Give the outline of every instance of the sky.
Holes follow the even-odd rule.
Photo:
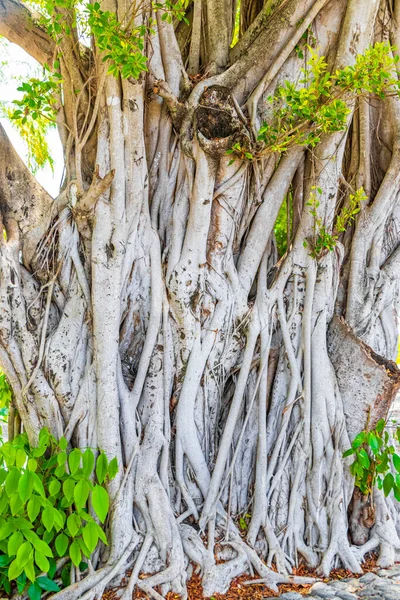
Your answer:
[[[17,45],[6,42],[2,38],[0,46],[0,101],[8,103],[21,98],[22,93],[17,90],[23,81],[35,76],[40,76],[41,71],[36,61]],[[48,192],[54,197],[58,195],[63,169],[63,159],[62,148],[57,129],[51,128],[46,136],[54,163],[54,174],[49,166],[37,171],[35,177]],[[27,165],[27,145],[7,118],[2,117],[0,111],[0,121],[7,133],[15,149]]]

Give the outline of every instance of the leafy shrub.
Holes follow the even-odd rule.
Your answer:
[[[18,435],[15,439],[0,446],[0,588],[9,594],[14,580],[20,593],[27,587],[30,600],[39,600],[43,591],[59,591],[59,585],[54,580],[56,573],[56,558],[68,557],[68,561],[61,574],[62,585],[68,585],[71,563],[76,567],[82,566],[83,557],[89,558],[100,541],[107,545],[107,539],[102,528],[87,508],[90,504],[99,521],[104,525],[109,509],[109,496],[103,484],[115,477],[118,470],[116,458],[109,462],[105,454],[100,452],[96,461],[94,452],[89,448],[82,452],[79,448],[67,452],[68,441],[63,437],[57,442],[45,427],[40,433],[38,447],[31,447],[25,434]]]
[[[385,496],[388,496],[392,490],[396,500],[400,501],[400,456],[396,453],[395,448],[391,442],[389,433],[386,429],[386,420],[380,419],[374,429],[361,431],[354,439],[350,449],[343,453],[344,457],[354,456],[354,460],[350,467],[350,472],[355,478],[355,484],[363,494],[368,496],[372,494],[375,485],[384,492]],[[397,427],[395,435],[396,440],[400,443],[400,427]]]

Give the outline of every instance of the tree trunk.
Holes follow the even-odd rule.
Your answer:
[[[323,136],[316,149],[296,145],[280,158],[275,153],[256,161],[235,159],[225,153],[237,139],[251,140],[268,113],[266,99],[284,80],[297,81],[299,69],[304,68],[305,36],[327,58],[331,71],[349,65],[375,41],[397,40],[400,3],[353,0],[243,0],[239,42],[231,49],[236,6],[233,0],[193,0],[187,8],[188,22],[170,22],[147,7],[135,17],[137,26],[155,19],[145,45],[149,71],[136,79],[110,75],[101,51],[94,46],[80,52],[75,30],[54,42],[16,0],[0,2],[0,32],[44,63],[58,51],[64,89],[56,117],[65,151],[66,176],[59,197],[52,200],[29,173],[0,131],[0,205],[6,237],[0,248],[0,362],[12,387],[16,410],[32,442],[44,424],[57,436],[65,435],[72,446],[102,448],[110,458],[117,456],[120,468],[108,491],[114,500],[109,525],[111,548],[100,554],[97,571],[57,595],[63,599],[99,597],[106,584],[133,564],[126,598],[136,585],[157,598],[154,587],[186,596],[186,582],[194,567],[201,567],[204,595],[226,591],[234,577],[254,570],[271,588],[292,579],[291,568],[302,560],[325,575],[338,563],[358,573],[365,552],[380,547],[380,564],[388,566],[400,549],[400,526],[395,508],[377,494],[377,518],[356,547],[350,540],[348,511],[354,486],[342,453],[366,423],[367,408],[386,417],[400,380],[394,361],[397,353],[400,227],[399,98],[393,97],[350,104],[347,130]],[[313,232],[314,223],[306,202],[314,185],[322,190],[319,209],[330,231],[339,207],[363,184],[369,200],[333,250],[313,259],[304,242]],[[281,204],[290,197],[293,204],[287,252],[278,258],[274,230]],[[110,10],[123,22],[135,2],[102,0],[101,10]],[[249,522],[246,532],[240,525],[240,516]]]

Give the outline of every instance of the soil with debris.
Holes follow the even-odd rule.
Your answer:
[[[279,594],[275,593],[262,584],[252,584],[253,577],[249,575],[239,577],[233,582],[229,591],[224,595],[214,594],[211,600],[262,600],[266,598],[278,597],[284,600],[304,600],[304,596],[309,596],[309,600],[400,600],[400,563],[389,569],[379,569],[376,564],[376,558],[372,557],[362,564],[364,573],[360,575],[355,575],[344,569],[336,569],[332,571],[329,579],[320,579],[313,584],[301,585],[279,585]],[[195,574],[187,584],[188,594],[188,600],[203,600],[204,596],[200,576]],[[316,577],[315,572],[305,566],[301,566],[293,571],[293,575],[308,577]],[[123,590],[119,589],[108,590],[104,595],[102,600],[117,600]],[[136,588],[132,600],[145,600],[149,598],[145,593]],[[178,600],[179,596],[169,592],[164,600]]]

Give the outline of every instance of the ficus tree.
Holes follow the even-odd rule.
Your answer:
[[[352,457],[342,458],[356,435],[386,418],[400,381],[396,365],[400,243],[400,115],[397,50],[400,40],[400,1],[394,0],[214,0],[140,1],[0,0],[0,34],[23,48],[43,66],[43,76],[21,85],[22,96],[8,113],[23,134],[56,123],[64,149],[65,173],[59,196],[51,198],[20,160],[2,129],[0,139],[0,203],[3,232],[0,249],[0,363],[14,392],[10,437],[24,430],[33,444],[43,426],[75,448],[99,448],[121,466],[108,488],[111,499],[108,529],[109,546],[94,555],[89,575],[56,594],[60,599],[97,598],[108,583],[132,568],[125,598],[137,586],[156,599],[170,591],[186,597],[186,582],[194,569],[201,568],[204,595],[226,591],[235,576],[253,571],[272,588],[291,579],[292,568],[302,560],[325,575],[337,564],[359,573],[364,554],[376,549],[381,566],[391,565],[400,549],[400,525],[394,497],[377,488],[366,496],[353,492]]]

